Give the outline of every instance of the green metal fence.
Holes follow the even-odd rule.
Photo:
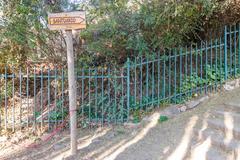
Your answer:
[[[219,91],[226,80],[237,77],[240,72],[240,25],[225,26],[222,36],[207,41],[203,41],[199,44],[193,44],[187,47],[171,49],[154,53],[145,54],[134,59],[129,59],[123,67],[117,68],[77,68],[76,77],[77,84],[78,120],[78,125],[82,126],[103,125],[113,123],[122,123],[128,121],[131,113],[140,110],[147,110],[155,107],[159,107],[162,103],[181,103],[194,96]],[[0,79],[0,126],[6,129],[11,128],[13,131],[20,128],[29,127],[33,127],[34,130],[39,129],[51,129],[69,120],[68,107],[68,97],[66,69],[63,67],[28,67],[17,68],[6,66],[1,68]]]
[[[26,69],[10,67],[6,67],[2,69],[3,74],[0,75],[0,93],[1,114],[0,121],[1,127],[7,129],[11,128],[14,132],[15,128],[31,127],[35,130],[40,129],[46,129],[50,130],[63,123],[68,120],[69,116],[68,105],[68,97],[66,69],[61,67],[31,67],[27,66]],[[128,77],[130,67],[126,67],[129,69],[121,68],[120,69],[114,68],[115,69],[108,68],[80,69],[76,72],[77,90],[77,98],[78,108],[77,112],[79,121],[78,125],[85,126],[110,123],[124,123],[128,118],[130,109],[129,108],[129,89],[129,75]]]

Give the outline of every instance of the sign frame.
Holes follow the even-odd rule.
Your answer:
[[[86,12],[84,11],[72,11],[74,12],[70,12],[52,13],[48,13],[48,28],[51,30],[74,30],[85,29],[86,27]]]

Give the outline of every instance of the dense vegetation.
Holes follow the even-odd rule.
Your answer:
[[[126,105],[124,96],[126,89],[123,78],[100,78],[94,75],[113,74],[125,75],[124,70],[116,68],[125,64],[127,57],[136,57],[136,61],[144,61],[145,65],[131,70],[128,76],[130,79],[129,88],[131,88],[129,100],[130,108],[137,109],[133,114],[134,120],[139,121],[144,106],[156,106],[160,103],[181,103],[194,95],[193,89],[212,90],[224,81],[224,69],[220,59],[196,51],[195,54],[185,55],[183,60],[164,57],[156,63],[147,62],[154,56],[144,57],[180,46],[187,46],[191,43],[193,48],[198,48],[194,45],[202,40],[209,39],[220,33],[225,24],[233,24],[239,21],[240,6],[238,1],[218,0],[115,0],[90,0],[77,4],[72,4],[67,0],[0,0],[0,74],[13,71],[9,67],[7,71],[1,64],[9,64],[20,65],[28,63],[31,74],[39,75],[46,74],[54,76],[61,73],[51,64],[66,64],[66,47],[63,32],[51,31],[47,28],[47,13],[86,9],[87,17],[87,29],[79,32],[74,32],[74,40],[75,60],[82,66],[106,66],[110,64],[110,68],[105,67],[98,70],[77,70],[77,74],[81,74],[84,78],[78,81],[78,96],[82,102],[79,114],[90,119],[104,118],[102,107],[105,105],[108,121],[116,117],[123,120],[126,110],[115,113],[112,109]],[[59,79],[58,87],[51,86],[56,79],[46,79],[42,85],[40,79],[33,76],[28,79],[25,75],[24,83],[20,85],[14,79],[0,78],[2,84],[0,96],[10,101],[15,94],[14,90],[20,93],[20,88],[29,92],[31,97],[40,98],[41,90],[50,91],[42,97],[53,97],[46,100],[45,108],[51,103],[55,105],[56,109],[50,113],[50,120],[59,120],[67,117],[67,108],[60,108],[68,104],[55,93],[64,91],[65,80]],[[37,110],[33,115],[37,118],[41,113]],[[185,66],[184,72],[176,69]],[[37,62],[42,64],[34,66],[32,62]],[[202,58],[207,61],[200,65]],[[138,87],[139,83],[144,87]],[[231,62],[229,68],[233,67]],[[50,92],[55,94],[49,96]],[[228,60],[232,61],[233,56]],[[167,118],[162,117],[162,121]],[[132,65],[133,61],[128,64]]]
[[[55,12],[62,11],[62,6],[66,5],[66,0],[56,1],[56,3],[53,1],[31,0],[10,0],[8,1],[1,1],[0,6],[2,11],[0,35],[0,54],[1,56],[0,63],[15,63],[19,64],[23,63],[27,60],[31,61],[45,59],[58,61],[56,60],[60,59],[56,55],[63,51],[61,43],[57,42],[62,38],[60,34],[56,32],[52,32],[48,30],[47,25],[47,12]]]
[[[234,23],[238,21],[239,9],[238,5],[236,5],[237,1],[213,0],[199,0],[195,1],[189,0],[154,0],[150,1],[140,0],[134,0],[130,1],[126,0],[90,0],[84,3],[75,4],[71,4],[66,0],[10,0],[8,1],[0,0],[0,6],[2,13],[0,25],[0,54],[1,56],[0,63],[15,63],[20,64],[29,61],[36,61],[47,60],[51,62],[65,62],[65,42],[62,33],[49,31],[47,28],[47,12],[56,12],[69,10],[86,9],[88,28],[80,33],[82,39],[84,39],[84,45],[79,40],[79,36],[76,36],[75,47],[77,61],[82,62],[87,65],[102,65],[107,63],[114,64],[121,64],[125,62],[127,56],[136,56],[149,54],[161,50],[188,44],[191,42],[197,43],[202,39],[208,38],[212,30],[220,30],[221,26],[227,23]]]

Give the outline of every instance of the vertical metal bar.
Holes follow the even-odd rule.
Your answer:
[[[40,106],[41,112],[40,110],[42,116],[43,114],[43,67],[41,67],[41,91],[40,89],[41,98],[40,96],[41,100],[40,99],[41,103],[40,101]],[[43,117],[41,117],[41,131],[43,128]]]
[[[233,63],[232,50],[232,26],[230,26],[230,32],[229,36],[230,42],[229,40],[230,54],[230,74],[232,77],[232,71]]]
[[[97,122],[98,120],[98,99],[97,101],[98,95],[98,80],[97,82],[98,78],[98,69],[95,68],[94,84],[95,85],[94,90],[95,88],[95,99],[94,97],[95,101],[95,116]]]
[[[200,57],[201,60],[200,61],[200,70],[201,82],[203,81],[203,43],[201,40],[201,44]],[[201,83],[201,87],[200,91],[201,89],[200,93],[201,92],[202,95],[203,89],[203,83]]]
[[[63,123],[65,117],[64,116],[64,106],[65,108],[64,103],[64,70],[62,67],[62,77],[61,82],[62,80],[61,85],[62,85],[61,89],[62,87],[61,93],[62,91],[61,97],[62,95],[62,104],[61,102],[62,106],[62,118],[61,116],[62,120],[61,123]],[[82,94],[82,96],[83,96],[83,95]],[[83,101],[82,102],[83,104]],[[82,106],[82,108],[83,108],[83,107]]]
[[[85,115],[84,110],[84,96],[85,98],[84,90],[85,86],[84,88],[84,69],[81,69],[82,73],[81,76],[82,74],[81,83],[81,108],[82,112],[81,110],[81,116],[84,117],[84,113]]]
[[[240,75],[240,22],[238,25],[238,72]]]
[[[107,76],[108,84],[108,102],[110,107],[111,105],[111,101],[110,88],[111,87],[110,82],[111,78],[110,75],[111,77],[110,72],[110,68],[108,68],[108,78]],[[113,106],[111,112],[112,110],[112,115],[114,111]]]
[[[48,115],[48,130],[50,130],[50,102],[51,104],[50,99],[50,91],[51,93],[50,89],[51,90],[50,86],[51,88],[50,83],[50,69],[48,66],[48,74],[47,78],[48,82],[48,103],[47,107]]]
[[[188,75],[188,51],[186,46],[185,51],[185,81],[187,81]],[[189,96],[188,95],[189,90],[187,90],[185,94],[185,96]]]
[[[158,85],[158,90],[157,88],[158,92],[157,90],[158,94],[158,107],[160,103],[160,71],[161,73],[160,68],[160,53],[158,53],[158,65],[157,63],[158,71],[158,78],[157,85],[158,83],[157,87]]]
[[[103,79],[104,75],[104,71],[102,67],[101,72],[101,77],[102,75],[101,80],[101,99],[102,103],[101,108],[101,114],[102,112],[101,117],[101,123],[103,127],[104,119],[104,77]]]
[[[144,105],[142,105],[143,93],[143,82],[142,84],[143,80],[143,59],[141,55],[140,71],[140,107],[142,110],[142,106]]]
[[[114,119],[115,125],[117,122],[117,83],[116,72],[116,68],[114,68]]]
[[[34,117],[32,118],[34,118],[33,123],[33,129],[35,133],[36,129],[36,68],[34,65],[34,104],[33,113]]]
[[[228,65],[227,60],[228,62],[227,48],[228,48],[227,45],[228,38],[227,35],[227,29],[228,31],[227,26],[225,26],[224,37],[224,64],[225,76],[225,80],[229,79],[228,78]]]
[[[12,67],[12,88],[13,86],[12,91],[12,131],[15,132],[15,101],[14,103],[15,99],[15,80],[14,67]]]
[[[82,72],[80,71],[82,71],[80,67],[79,69],[79,64],[75,65],[74,66],[75,70],[74,70],[76,73],[75,77],[76,83],[76,117],[78,120],[81,116],[82,115],[81,100],[82,95],[81,94],[81,87],[79,83],[78,84],[78,80],[82,78],[81,75]],[[59,97],[60,94],[58,93],[59,91],[59,87],[57,91],[57,94],[58,92],[57,96],[58,94],[58,101],[61,102],[62,102],[61,97]],[[61,108],[62,111],[62,105],[60,106],[61,105],[56,105],[58,106],[58,110],[59,112]],[[59,72],[61,72],[61,69],[60,71],[59,66],[57,70]],[[59,73],[58,72],[57,77],[61,74]],[[58,123],[60,123],[60,119],[58,119]],[[61,80],[61,76],[59,79],[60,80]],[[80,117],[77,116],[81,115],[80,116]],[[58,80],[58,78],[56,79]]]
[[[55,82],[54,87],[54,100],[55,98],[54,102],[55,110],[55,114],[58,114],[59,110],[58,112],[59,106],[56,105],[58,104],[57,101],[58,101],[57,94],[57,77],[58,79],[57,75],[57,71],[58,73],[56,66],[54,68],[54,84]],[[57,125],[58,121],[58,117],[57,116],[53,117],[55,118],[55,127]]]
[[[164,49],[164,63],[163,68],[164,66],[163,71],[163,96],[165,100],[166,97],[166,53]]]
[[[222,80],[223,72],[222,74],[223,70],[222,72],[223,67],[222,69],[223,65],[222,60],[222,39],[220,36],[220,66],[219,64],[220,68],[220,87],[222,90]]]
[[[155,87],[155,83],[154,70],[155,65],[154,64],[154,59],[152,62],[152,107],[154,104],[154,100],[155,92],[154,94]]]
[[[89,77],[88,82],[88,92],[89,90],[88,95],[88,99],[89,101],[88,106],[89,104],[88,111],[89,112],[88,115],[89,123],[91,123],[91,72],[90,67],[88,70],[89,74],[88,72]]]
[[[208,89],[208,82],[207,84],[208,80],[208,74],[207,76],[208,72],[208,47],[207,49],[208,45],[206,44],[208,44],[206,40],[205,45],[205,55],[206,53],[205,62],[205,67],[206,65],[205,72],[205,77],[206,81],[205,84],[206,82],[205,87],[205,92],[207,95]]]
[[[128,57],[127,62],[127,122],[129,120],[130,108],[130,61]]]
[[[195,52],[195,57],[196,55],[195,60],[195,70],[197,77],[198,75],[198,45],[196,43]]]
[[[236,60],[237,62],[236,56],[237,52],[236,54],[237,50],[237,47],[236,40],[237,42],[236,37],[236,31],[237,33],[236,27],[236,23],[234,26],[234,74],[235,78],[237,74],[236,65],[237,65],[236,62],[237,64]]]
[[[210,48],[211,48],[210,51],[210,66],[211,76],[213,73],[213,59],[212,61],[213,57],[213,44],[212,39],[211,37]],[[213,82],[212,81],[214,80],[210,79],[211,80],[210,84],[211,82],[210,87],[210,92],[212,92],[213,88],[213,83],[212,85]],[[211,78],[211,77],[210,76],[210,78]]]
[[[135,56],[134,69],[134,107],[136,107],[137,103],[137,65],[136,58]]]
[[[193,52],[192,54],[193,50],[192,52],[192,46],[191,44],[190,53],[190,84],[191,88],[190,95],[192,97],[193,92],[192,94],[193,90],[192,88],[194,87],[192,87],[193,79],[192,75],[193,73],[193,59],[192,61],[193,57]]]
[[[217,61],[218,63],[217,57],[218,59],[218,46],[217,48],[218,44],[218,39],[216,39],[215,42],[215,93],[217,90],[217,76],[218,78],[217,73],[217,66],[218,68],[217,63],[218,65]]]
[[[179,90],[180,96],[180,103],[182,100],[182,73],[183,75],[182,70],[182,55],[183,51],[181,46],[180,51],[180,69],[179,76],[180,82],[179,80],[180,92]]]
[[[149,101],[148,100],[149,95],[148,97],[149,94],[149,83],[148,85],[149,77],[149,61],[147,56],[146,67],[146,96],[145,97],[147,102],[146,102],[145,106],[147,107]]]
[[[120,110],[121,114],[121,121],[123,124],[124,120],[124,108],[123,110],[124,104],[124,73],[121,75],[121,89],[122,91],[120,100],[122,100],[120,102],[121,106]],[[123,71],[124,72],[124,68]]]
[[[5,94],[5,130],[7,130],[8,122],[8,112],[7,107],[8,109],[7,105],[8,107],[8,102],[7,87],[7,78],[8,80],[7,71],[7,66],[5,66],[5,76],[4,74],[5,80],[5,92],[4,90]]]
[[[168,72],[168,79],[169,77],[168,82],[168,97],[170,104],[171,102],[171,50],[169,51],[168,60],[169,64],[167,65],[169,65]]]
[[[20,66],[19,71],[19,86],[20,84],[19,88],[20,100],[20,118],[19,116],[20,120],[20,126],[22,130],[22,70]]]
[[[174,95],[175,99],[174,97],[175,105],[177,102],[177,52],[176,54],[177,50],[175,48],[174,55]]]
[[[172,85],[171,87],[172,81],[172,72],[171,74],[172,70],[172,49],[171,51],[170,49],[169,53],[168,57],[169,55],[168,63],[169,67],[168,68],[168,95],[169,101],[171,104],[172,97],[171,93],[172,95]]]
[[[199,76],[198,71],[198,46],[196,43],[195,50],[195,75],[198,77]],[[196,92],[197,94],[199,90],[198,89],[198,84],[196,84],[195,94]]]
[[[29,127],[29,107],[30,109],[29,105],[30,101],[29,103],[29,67],[27,67],[27,88],[26,86],[27,92],[27,127]]]

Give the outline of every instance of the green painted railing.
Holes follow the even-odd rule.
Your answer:
[[[199,44],[193,44],[189,47],[185,47],[160,51],[156,53],[147,53],[134,59],[129,58],[124,66],[119,68],[77,68],[76,77],[77,84],[78,122],[79,126],[103,125],[112,123],[119,124],[129,120],[131,114],[141,110],[148,110],[155,107],[159,107],[164,103],[181,103],[195,96],[220,90],[226,80],[237,77],[240,73],[240,25],[225,26],[222,36],[213,40],[203,41]],[[62,67],[17,67],[3,66],[0,71],[0,126],[6,129],[10,129],[14,130],[26,127],[31,127],[35,130],[40,129],[51,129],[69,120],[68,107],[68,97],[66,69]]]

